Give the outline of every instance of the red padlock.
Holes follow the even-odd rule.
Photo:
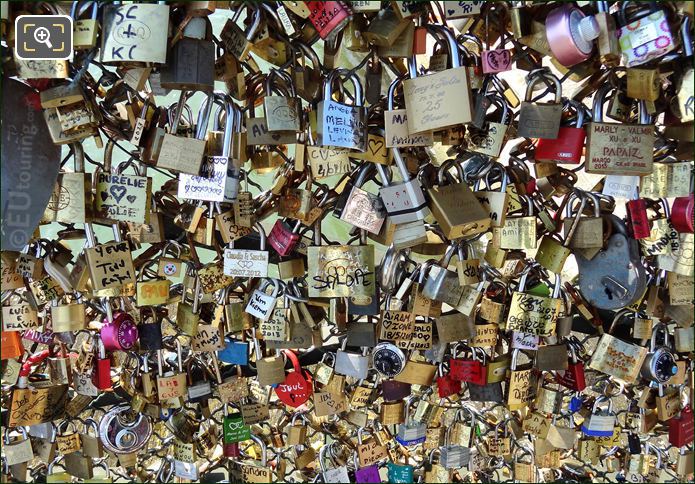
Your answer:
[[[555,372],[555,378],[558,383],[574,391],[583,391],[586,387],[584,363],[578,360],[576,353],[575,343],[570,341],[568,344],[570,358],[567,370]]]
[[[682,447],[693,442],[695,434],[695,423],[692,410],[690,405],[686,405],[681,412],[680,416],[672,418],[668,421],[669,429],[669,442],[676,447]]]
[[[695,224],[695,214],[694,209],[695,199],[695,195],[691,194],[689,196],[677,197],[674,200],[671,211],[671,222],[674,228],[680,233],[693,233]]]
[[[325,39],[330,36],[332,32],[340,30],[349,20],[351,12],[346,2],[340,1],[308,1],[303,3],[305,3],[310,12],[308,17],[310,21],[316,29],[321,39]]]
[[[539,138],[535,151],[535,160],[538,161],[579,164],[583,154],[586,137],[586,131],[583,125],[585,115],[584,106],[575,101],[569,101],[569,104],[574,106],[577,112],[577,122],[575,127],[564,126],[559,128],[557,139],[549,139]]]
[[[301,221],[297,221],[295,227],[291,229],[287,222],[281,220],[277,220],[270,232],[268,236],[268,242],[276,251],[282,257],[286,256],[291,253],[299,240],[300,237],[298,233],[297,233],[301,225]]]
[[[416,27],[414,35],[413,44],[413,55],[423,55],[427,53],[427,47],[426,43],[427,37],[427,27],[423,26],[419,26],[421,27]]]
[[[648,216],[646,203],[644,199],[637,199],[635,200],[629,200],[626,205],[629,220],[632,230],[632,237],[637,240],[649,237],[650,235],[651,228]]]
[[[93,377],[93,384],[100,390],[107,390],[111,388],[111,359],[106,355],[106,351],[102,339],[96,336],[97,342],[98,354],[95,370]]]
[[[440,398],[445,398],[452,395],[460,392],[462,388],[461,381],[456,380],[452,378],[450,374],[444,374],[444,363],[441,363],[438,368],[438,376],[436,380],[438,390],[438,394]]]
[[[312,378],[311,374],[306,370],[302,369],[298,359],[294,352],[290,350],[283,350],[283,352],[293,365],[294,371],[287,374],[284,381],[275,387],[275,391],[279,399],[287,405],[296,408],[307,402],[313,393]]]
[[[475,355],[478,348],[471,348],[471,358],[458,358],[455,353],[458,346],[452,351],[453,355],[449,362],[450,366],[450,371],[449,375],[455,380],[484,386],[487,382],[487,371],[485,363],[485,350],[479,349],[483,356],[482,360],[477,360]]]

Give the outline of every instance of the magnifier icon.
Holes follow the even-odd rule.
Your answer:
[[[46,44],[48,48],[52,49],[53,47],[50,41],[50,33],[47,28],[43,27],[38,27],[34,32],[34,38],[36,42]]]

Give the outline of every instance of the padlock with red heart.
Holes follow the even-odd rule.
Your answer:
[[[300,406],[309,400],[313,392],[312,377],[308,371],[301,368],[298,358],[293,351],[287,350],[283,350],[284,355],[292,362],[294,370],[287,374],[284,381],[275,387],[275,391],[279,399],[287,405],[295,408]]]

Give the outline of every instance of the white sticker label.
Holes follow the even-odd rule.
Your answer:
[[[639,198],[637,191],[640,181],[640,176],[607,175],[603,186],[602,194],[622,199],[631,200]]]
[[[224,201],[225,195],[225,188],[227,180],[227,171],[229,158],[220,156],[207,157],[202,164],[200,176],[181,173],[179,174],[178,197],[187,199],[219,202]]]
[[[650,22],[636,29],[629,34],[630,42],[633,48],[641,46],[656,39],[659,35],[656,22]]]
[[[269,253],[266,251],[254,250],[232,249],[226,248],[224,254],[224,274],[229,276],[249,278],[254,277],[267,277],[268,273],[268,259]]]

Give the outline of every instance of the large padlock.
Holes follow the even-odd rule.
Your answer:
[[[528,77],[525,98],[520,107],[518,128],[517,132],[519,136],[529,138],[543,138],[555,140],[558,136],[562,111],[562,106],[561,102],[562,94],[562,90],[561,85],[558,79],[547,71],[542,71],[535,73],[531,73]],[[534,86],[542,81],[553,83],[554,87],[555,98],[553,102],[545,103],[532,102]]]
[[[593,259],[589,260],[578,254],[576,256],[579,269],[579,290],[584,298],[595,307],[603,309],[616,309],[630,305],[643,295],[646,285],[646,274],[638,253],[637,242],[629,237],[624,222],[612,214],[605,216],[613,227],[613,234],[608,240],[604,248]],[[607,274],[606,267],[612,268]]]
[[[166,65],[162,67],[160,85],[167,89],[176,89],[184,91],[198,91],[211,92],[214,87],[214,69],[215,47],[211,39],[211,33],[212,27],[209,20],[205,17],[191,18],[183,31],[183,37],[178,40],[171,49],[168,56],[169,60]]]
[[[580,103],[573,100],[568,103],[576,109],[576,117],[575,126],[560,126],[557,137],[554,139],[540,138],[536,146],[535,153],[535,161],[579,164],[583,154],[586,136],[586,130],[583,126],[586,108]]]
[[[338,69],[333,71],[324,82],[323,100],[318,103],[317,110],[317,125],[316,130],[318,135],[317,142],[318,146],[326,146],[352,149],[363,152],[367,150],[366,115],[366,109],[364,105],[364,97],[362,87],[358,78],[345,70]],[[332,88],[335,82],[342,82],[342,77],[346,77],[351,80],[354,88],[354,104],[350,105],[332,100]]]

